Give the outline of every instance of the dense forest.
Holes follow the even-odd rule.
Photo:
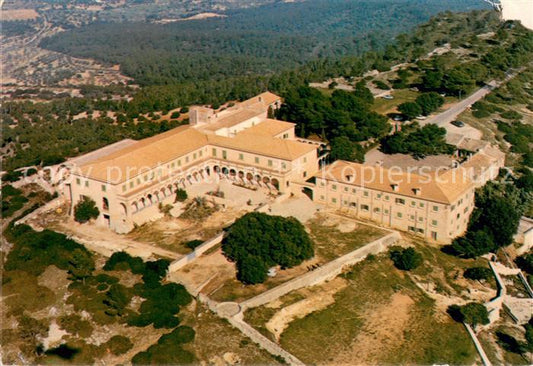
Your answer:
[[[379,50],[392,42],[395,36],[427,20],[436,13],[447,10],[456,11],[485,7],[482,2],[473,0],[449,0],[445,2],[437,0],[379,0],[367,1],[337,0],[316,0],[294,3],[276,3],[254,8],[229,10],[224,18],[178,22],[168,24],[142,23],[97,23],[60,33],[43,41],[42,47],[80,57],[94,58],[100,61],[121,65],[123,72],[142,85],[157,85],[188,81],[218,80],[249,74],[267,75],[302,64],[309,60],[360,54],[368,50]]]
[[[417,61],[408,68],[397,72],[397,78],[388,82],[396,89],[417,87],[427,94],[428,100],[418,100],[416,104],[426,112],[437,107],[441,101],[429,97],[437,92],[458,96],[465,95],[490,78],[503,76],[508,68],[522,65],[533,59],[533,33],[514,23],[500,23],[494,12],[476,11],[468,13],[442,13],[408,35],[399,35],[394,43],[380,52],[368,52],[360,57],[324,58],[309,62],[302,66],[270,75],[254,75],[230,77],[216,81],[191,81],[169,85],[146,86],[140,89],[130,101],[110,99],[109,91],[98,88],[83,88],[84,98],[63,98],[44,103],[20,102],[5,102],[0,110],[3,122],[12,127],[4,129],[2,140],[5,169],[11,169],[34,164],[54,164],[67,157],[90,151],[124,138],[142,138],[164,131],[186,121],[160,122],[158,116],[176,108],[196,104],[210,104],[216,107],[229,100],[243,100],[268,89],[285,97],[285,104],[277,118],[298,122],[298,133],[303,136],[314,134],[336,142],[337,157],[351,156],[351,160],[361,160],[361,150],[354,154],[347,151],[362,141],[379,139],[389,131],[386,117],[372,112],[373,97],[361,83],[353,93],[336,91],[330,96],[307,87],[309,81],[341,76],[349,78],[358,77],[370,69],[388,70],[393,65],[408,61]],[[452,52],[427,59],[417,59],[440,45],[448,42],[467,51],[460,58]],[[93,111],[114,112],[115,118],[93,115]],[[74,119],[76,115],[85,111],[89,112],[86,117]],[[479,34],[493,34],[487,32],[494,32],[492,37],[480,38]],[[153,114],[146,118],[143,113]]]

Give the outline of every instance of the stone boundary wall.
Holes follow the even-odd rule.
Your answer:
[[[323,265],[315,270],[302,275],[276,287],[250,299],[244,301],[239,304],[243,312],[248,308],[254,308],[270,302],[292,291],[305,287],[313,286],[332,279],[338,276],[346,267],[351,266],[363,260],[370,254],[377,254],[385,250],[402,238],[398,232],[393,232],[368,244],[345,255]]]
[[[492,365],[485,352],[481,344],[474,331],[470,325],[466,323],[463,323],[474,344],[477,351],[480,356],[481,359],[484,366],[492,366]]]
[[[167,273],[171,273],[176,271],[182,268],[186,265],[190,263],[207,251],[222,242],[225,233],[223,232],[207,240],[203,243],[197,247],[190,253],[174,261],[169,265]]]

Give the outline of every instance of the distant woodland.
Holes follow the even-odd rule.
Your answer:
[[[59,98],[46,103],[18,102],[5,102],[0,109],[2,120],[11,127],[3,129],[2,146],[5,170],[35,164],[49,165],[125,138],[141,138],[159,133],[186,121],[159,121],[160,115],[180,107],[185,108],[192,104],[208,104],[217,107],[230,100],[243,100],[265,90],[270,90],[284,97],[285,103],[277,118],[298,122],[297,133],[303,136],[314,134],[333,142],[337,157],[352,157],[355,161],[361,158],[360,142],[380,139],[389,132],[387,118],[372,111],[373,98],[365,86],[361,85],[352,93],[338,91],[329,96],[307,87],[309,81],[320,81],[333,77],[343,76],[347,78],[358,77],[371,69],[386,70],[399,63],[416,61],[415,66],[397,73],[397,79],[389,81],[395,89],[416,87],[428,94],[443,93],[454,96],[465,95],[492,78],[502,76],[510,68],[524,65],[533,60],[533,33],[514,23],[500,23],[495,13],[490,11],[476,11],[468,13],[442,13],[409,33],[398,35],[393,43],[378,52],[370,51],[360,56],[326,57],[307,62],[301,66],[266,75],[254,74],[221,78],[217,80],[191,80],[165,85],[145,86],[135,93],[131,101],[113,100],[109,97],[117,93],[116,88],[86,87],[81,90],[85,98]],[[427,60],[416,60],[446,42],[469,52],[460,58],[450,53]],[[113,112],[116,118],[94,115],[93,111]],[[420,101],[419,107],[430,108],[432,103]],[[87,117],[73,117],[88,110]],[[481,34],[493,34],[489,37],[477,37]]]
[[[379,0],[364,1],[342,0],[314,0],[294,3],[277,3],[259,7],[227,11],[225,18],[179,22],[169,24],[139,23],[97,23],[60,33],[43,41],[42,47],[80,57],[94,58],[100,61],[121,65],[123,72],[142,85],[165,85],[191,81],[220,80],[248,75],[267,75],[300,65],[308,61],[332,57],[353,56],[369,50],[381,50],[393,41],[395,36],[427,20],[433,15],[445,10],[458,11],[486,7],[482,2],[475,0]]]

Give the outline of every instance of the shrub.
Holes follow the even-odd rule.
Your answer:
[[[421,254],[417,252],[412,248],[408,248],[406,249],[392,249],[390,252],[390,257],[394,264],[398,269],[405,270],[410,271],[408,270],[414,269],[421,265],[423,261]]]
[[[193,250],[197,247],[203,243],[203,241],[201,240],[191,240],[186,243],[185,246]]]
[[[464,271],[464,277],[473,280],[486,280],[490,279],[493,275],[492,271],[488,268],[484,267],[472,267],[474,268],[469,268]]]
[[[170,117],[172,119],[176,119],[180,117],[181,113],[178,111],[176,111],[172,113]]]
[[[499,114],[502,118],[514,120],[518,120],[522,119],[523,116],[519,113],[513,110],[508,110],[510,111],[506,111]]]
[[[2,176],[2,180],[8,182],[13,182],[17,181],[22,177],[22,173],[19,171],[14,171],[10,170],[12,171],[8,171]]]
[[[459,322],[464,322],[469,324],[474,327],[478,324],[482,324],[484,325],[489,323],[488,312],[485,306],[483,304],[472,302],[463,306],[455,305],[449,306],[447,311],[450,316],[455,320]]]
[[[78,202],[74,208],[74,216],[76,221],[80,223],[84,223],[92,219],[96,219],[100,214],[99,210],[96,206],[95,202],[89,198],[85,197],[79,202]]]
[[[388,85],[384,82],[380,80],[374,80],[373,83],[378,89],[385,90],[389,90],[391,89],[389,85]]]
[[[103,347],[108,349],[115,355],[121,355],[125,353],[130,350],[133,346],[133,344],[130,339],[124,336],[116,335],[112,337],[103,345]]]
[[[525,254],[515,259],[516,264],[524,271],[529,274],[533,274],[533,252],[527,254]]]
[[[181,202],[185,201],[188,197],[187,192],[183,189],[179,189],[176,191],[176,195],[175,202]]]

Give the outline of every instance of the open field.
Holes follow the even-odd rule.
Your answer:
[[[466,364],[474,362],[477,357],[474,347],[463,326],[451,320],[446,313],[447,306],[452,303],[459,303],[473,299],[489,299],[495,292],[495,284],[467,280],[462,277],[462,269],[483,264],[482,260],[461,260],[442,253],[439,248],[408,237],[408,241],[416,246],[424,257],[424,264],[411,273],[396,270],[386,254],[370,258],[353,267],[351,271],[325,284],[292,292],[273,302],[257,308],[246,310],[245,320],[272,340],[279,340],[280,345],[306,363],[329,364],[347,364],[356,360],[361,363],[409,363],[424,364],[437,363]],[[418,282],[423,275],[424,283]]]
[[[1,12],[1,16],[3,21],[12,21],[31,20],[35,19],[40,16],[39,15],[35,10],[36,9],[11,9],[7,10],[2,10]]]
[[[375,99],[372,110],[376,112],[385,115],[389,113],[397,112],[396,107],[400,104],[407,102],[414,101],[418,95],[418,92],[413,91],[406,89],[397,89],[399,90],[394,90],[390,93],[395,99],[388,100],[381,98]]]

